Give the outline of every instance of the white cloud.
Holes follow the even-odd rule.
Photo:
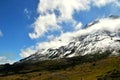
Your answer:
[[[4,36],[3,35],[2,31],[0,29],[0,37]]]
[[[85,1],[79,0],[70,0],[72,1],[66,0],[51,0],[53,1],[47,0],[40,0],[40,2],[38,6],[38,11],[40,15],[39,16],[35,22],[33,27],[34,31],[33,33],[29,33],[30,38],[34,39],[37,38],[41,37],[43,35],[47,32],[51,30],[53,31],[56,30],[56,26],[59,31],[60,26],[62,28],[59,24],[60,23],[64,21],[68,21],[77,22],[73,19],[72,15],[74,14],[74,11],[84,10],[88,10],[89,8],[88,3],[89,5],[89,0],[83,0]],[[58,10],[60,13],[60,15],[56,15],[55,10]]]
[[[83,0],[85,1],[79,0],[70,0],[72,1],[66,0],[51,0],[53,1],[47,0],[40,0],[40,3],[38,7],[38,12],[42,14],[45,14],[50,11],[52,12],[56,9],[60,11],[61,15],[60,18],[63,18],[64,20],[67,19],[72,19],[72,16],[74,12],[74,10],[84,10],[89,8],[88,3],[89,5],[89,0]]]
[[[24,13],[28,14],[29,12],[27,8],[25,8],[24,11]]]
[[[115,2],[118,7],[120,7],[120,1],[119,0]]]
[[[26,8],[25,7],[24,12],[28,19],[30,19],[30,14],[31,12]]]
[[[44,16],[39,16],[35,23],[34,23],[33,27],[34,29],[34,33],[29,33],[29,35],[32,39],[37,38],[38,38],[43,35],[44,35],[44,33],[49,31],[50,30],[55,30],[60,29],[60,26],[56,24],[57,22],[56,23],[56,18],[55,14],[47,14]]]
[[[4,56],[0,56],[0,64],[10,63],[11,64],[15,62],[16,61],[10,60],[6,57]]]
[[[53,40],[48,42],[38,43],[37,46],[38,49],[44,49],[53,48],[57,48],[61,46],[67,45],[69,42],[73,40],[74,36],[74,31],[72,35],[72,31],[71,33],[69,33],[71,32],[67,32],[67,33],[60,34],[62,35],[59,37],[57,37]]]
[[[107,4],[114,3],[118,0],[93,0],[93,4],[98,7],[105,6]]]
[[[75,11],[78,12],[76,11],[88,10],[92,7],[91,6],[101,7],[106,5],[108,4],[112,4],[119,5],[119,1],[117,0],[51,0],[53,1],[49,0],[40,0],[39,4],[38,5],[38,10],[37,8],[39,15],[39,16],[35,22],[33,26],[34,31],[31,33],[29,33],[29,37],[33,39],[34,39],[38,38],[42,36],[47,32],[56,30],[57,29],[58,31],[61,26],[61,28],[63,27],[58,24],[65,21],[71,21],[76,23],[77,25],[78,23],[75,19],[74,21],[73,15]],[[57,15],[55,11],[56,10],[61,14]],[[26,10],[25,8],[25,12],[29,12]]]
[[[80,22],[75,26],[75,30],[80,30],[82,27],[82,23]]]
[[[24,50],[22,48],[20,55],[20,56],[24,58],[25,57],[31,56],[30,55],[35,53],[36,51],[34,46],[33,46],[31,47],[30,47]]]
[[[50,41],[56,38],[55,37],[54,35],[50,35],[46,37],[48,38],[47,39]]]

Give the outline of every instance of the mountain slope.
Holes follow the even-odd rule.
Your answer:
[[[96,53],[101,54],[105,52],[106,51],[110,51],[111,53],[111,55],[120,55],[120,17],[118,16],[117,16],[112,15],[107,18],[100,19],[88,24],[85,29],[77,31],[73,36],[73,41],[69,42],[69,44],[64,46],[60,46],[59,48],[51,48],[47,49],[39,50],[34,54],[30,56],[19,61],[18,63],[25,62],[35,62],[41,60],[57,59],[71,57],[78,56],[82,56],[88,54],[94,54]]]
[[[120,69],[120,56],[114,57],[108,57],[106,58],[105,56],[101,55],[102,57],[98,59],[98,53],[97,56],[93,58],[92,59],[91,55],[82,57],[81,56],[67,59],[50,60],[40,61],[36,63],[30,64],[26,64],[21,63],[21,64],[8,65],[4,65],[4,68],[2,69],[0,70],[0,80],[120,80],[120,75],[119,77]],[[4,71],[2,72],[1,70],[2,70]]]

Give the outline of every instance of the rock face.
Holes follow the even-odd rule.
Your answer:
[[[43,60],[51,59],[68,58],[66,57],[82,56],[88,54],[94,54],[96,53],[101,54],[105,52],[106,51],[110,51],[111,53],[111,55],[120,55],[120,17],[118,16],[113,16],[113,15],[103,19],[97,20],[96,20],[93,22],[86,25],[85,29],[78,31],[82,33],[78,36],[73,39],[75,40],[71,42],[70,41],[68,45],[62,46],[56,49],[53,49],[51,48],[38,51],[34,54],[28,57],[21,60],[19,61],[22,62],[29,62]],[[81,32],[85,32],[83,33]]]

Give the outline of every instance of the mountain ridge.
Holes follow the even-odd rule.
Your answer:
[[[77,56],[82,56],[88,54],[93,54],[97,52],[100,54],[101,54],[108,50],[111,52],[111,55],[120,55],[120,17],[118,16],[112,15],[107,18],[99,19],[101,20],[96,20],[92,22],[87,25],[87,28],[84,29],[80,32],[84,32],[77,37],[74,37],[74,40],[67,45],[59,47],[60,48],[52,49],[53,48],[46,49],[42,51],[41,50],[36,52],[36,53],[30,56],[19,61],[20,63],[25,61],[29,62],[30,61],[38,61],[43,60],[56,59],[72,57]],[[112,24],[108,22],[113,22],[113,24],[111,25]],[[111,27],[110,28],[109,30],[109,25],[110,26],[113,26]],[[114,27],[114,24],[117,24],[117,26],[115,25]],[[100,27],[104,26],[103,27],[103,28]],[[86,32],[87,30],[89,32]],[[84,31],[85,29],[86,31]]]

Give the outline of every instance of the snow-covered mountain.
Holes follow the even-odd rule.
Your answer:
[[[75,36],[73,41],[69,42],[70,43],[64,46],[62,46],[58,48],[54,48],[54,49],[52,48],[39,50],[34,54],[28,57],[21,60],[19,61],[22,62],[27,62],[43,60],[52,59],[56,59],[70,57],[78,56],[82,56],[88,54],[94,54],[96,53],[101,54],[105,52],[106,51],[110,51],[111,53],[111,55],[120,55],[120,18],[119,16],[115,16],[113,15],[106,18],[100,19],[90,23],[85,26],[85,29],[80,30],[76,32],[77,36]]]

